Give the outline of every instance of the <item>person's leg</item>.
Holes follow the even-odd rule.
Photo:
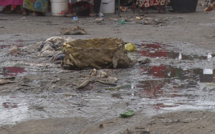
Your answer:
[[[21,8],[21,6],[19,5],[17,5],[13,11],[13,12],[17,14],[21,14],[22,13]]]
[[[12,5],[8,5],[3,8],[3,13],[10,14],[8,13],[12,13],[11,6]]]
[[[97,15],[100,11],[101,0],[94,0],[94,11]]]
[[[142,7],[143,14],[149,14],[148,9],[150,7]]]
[[[161,13],[165,13],[165,6],[158,6],[158,12]]]
[[[28,9],[24,8],[23,9],[22,15],[26,16],[29,15]]]
[[[69,17],[73,17],[77,14],[74,12],[74,7],[72,3],[68,3],[68,10],[66,16]]]
[[[96,13],[94,11],[94,7],[91,3],[90,6],[90,12],[89,16],[93,16],[91,17],[96,16]]]
[[[41,12],[36,12],[34,11],[32,15],[35,16],[45,16],[45,14]]]

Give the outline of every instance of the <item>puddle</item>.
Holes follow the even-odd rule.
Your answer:
[[[204,83],[214,83],[215,81],[215,70],[213,69],[195,69],[183,70],[183,69],[165,65],[161,65],[161,66],[151,66],[146,69],[146,67],[140,69],[143,69],[143,74],[145,74],[150,75],[155,77],[155,80],[151,80],[141,81],[137,84],[137,88],[141,89],[140,93],[142,97],[146,97],[150,98],[154,97],[163,96],[163,92],[162,89],[165,85],[169,84],[172,86],[172,90],[177,91],[177,90],[185,88],[185,89],[190,88],[197,88],[199,82]],[[169,96],[167,97],[178,97],[182,95],[173,94]],[[173,82],[177,81],[177,84]],[[162,78],[163,79],[158,79],[158,78]],[[179,81],[176,80],[181,80]]]
[[[17,106],[18,108],[17,103],[5,102],[2,103],[2,104],[4,108],[17,108]]]
[[[23,45],[1,45],[0,48],[2,49],[6,48],[10,48],[14,46],[21,47],[23,47]]]
[[[195,79],[196,81],[205,82],[215,82],[215,70],[213,69],[199,69],[201,68],[193,69],[189,69],[183,70],[185,69],[173,67],[169,65],[163,65],[163,64],[159,66],[151,66],[145,67],[147,66],[141,67],[143,74],[146,74],[154,76],[160,78],[174,78],[182,80],[191,79]]]
[[[14,46],[20,47],[24,47],[26,45],[30,45],[28,44],[33,41],[28,40],[0,40],[0,49],[10,48]]]
[[[215,26],[215,23],[201,23],[198,25],[205,26]]]
[[[22,67],[3,67],[3,75],[6,76],[16,76],[25,72],[26,72],[24,68]]]
[[[203,60],[207,59],[207,56],[188,55],[184,54],[180,52],[178,52],[170,51],[166,50],[166,45],[164,44],[159,43],[156,43],[152,44],[141,44],[140,48],[142,49],[139,51],[142,56],[144,56],[154,58],[158,58],[156,57],[163,58],[178,59],[183,60],[192,60],[196,59]],[[213,55],[214,57],[214,54]]]
[[[177,51],[170,50],[168,45],[160,43],[154,43],[148,44],[145,42],[138,45],[138,52],[131,55],[137,58],[150,57],[150,59],[162,59],[162,63],[155,60],[151,63],[143,65],[135,65],[133,68],[119,69],[114,70],[113,72],[119,79],[118,87],[123,87],[116,90],[105,90],[108,86],[100,86],[99,89],[93,89],[85,91],[77,91],[72,89],[73,80],[71,83],[60,83],[61,79],[58,79],[57,73],[62,73],[61,68],[52,67],[42,68],[45,63],[33,64],[33,66],[15,67],[8,67],[7,65],[3,67],[3,74],[6,76],[18,76],[28,70],[28,73],[36,74],[39,73],[50,77],[46,77],[54,81],[46,87],[52,90],[41,89],[39,85],[47,84],[44,76],[41,81],[35,78],[33,86],[45,92],[39,92],[38,94],[28,93],[18,93],[13,95],[0,96],[0,100],[1,104],[0,109],[1,113],[0,118],[0,125],[5,124],[10,124],[25,120],[36,119],[70,117],[85,117],[92,120],[97,121],[118,116],[127,109],[131,109],[135,111],[139,111],[146,115],[155,115],[160,113],[184,110],[208,110],[213,111],[215,108],[215,69],[211,66],[206,66],[209,58],[213,64],[214,54],[209,54],[205,51],[204,55],[198,55],[198,51],[191,55],[183,53],[183,50]],[[71,78],[83,75],[78,71],[67,72],[71,73]],[[56,84],[60,84],[59,83],[65,86],[65,88],[56,89]],[[54,72],[57,80],[51,78]],[[98,83],[94,83],[94,87],[96,87]],[[70,78],[66,73],[64,76]],[[31,90],[31,88],[25,87],[26,89]],[[24,63],[26,63],[26,59],[23,59]],[[178,61],[171,63],[169,61]],[[177,44],[176,46],[170,46],[177,48]],[[194,47],[193,49],[198,49]]]
[[[150,63],[145,65],[141,65],[136,69],[139,70],[139,75],[134,77],[146,76],[145,80],[136,80],[136,89],[138,93],[135,93],[142,98],[142,103],[141,101],[137,104],[142,105],[148,105],[156,111],[161,111],[159,112],[168,111],[184,110],[188,109],[197,110],[208,109],[212,110],[215,108],[215,104],[210,103],[215,101],[215,94],[208,95],[211,91],[215,90],[215,71],[213,61],[214,54],[206,53],[205,52],[205,56],[193,55],[189,55],[183,54],[183,50],[179,52],[170,51],[166,45],[157,43],[153,44],[141,44],[139,52],[142,56],[152,58],[159,58],[166,59],[167,64],[169,59],[175,59],[181,62],[175,62],[184,65],[182,66],[174,65],[170,65],[163,63]],[[195,61],[201,65],[201,61],[204,66],[199,66],[198,68],[194,67],[195,62],[188,62],[184,60]],[[206,64],[210,64],[210,67],[206,66]]]

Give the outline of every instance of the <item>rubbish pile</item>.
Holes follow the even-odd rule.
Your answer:
[[[131,51],[135,51],[136,49],[135,45],[131,43],[127,43],[127,44],[120,39],[118,38],[105,38],[81,39],[73,39],[69,37],[68,38],[64,37],[51,37],[44,41],[43,41],[36,43],[33,47],[35,48],[30,48],[27,50],[38,49],[37,54],[36,52],[37,57],[45,57],[50,58],[49,61],[53,63],[60,64],[63,68],[68,69],[81,69],[94,68],[98,69],[117,68],[126,68],[132,66],[135,62],[131,60],[127,54],[127,52]]]
[[[45,41],[44,42],[40,42],[36,43],[35,47],[36,46],[38,46],[38,52],[39,50],[38,56],[43,57],[51,57],[56,54],[62,51],[62,47],[64,43],[65,41],[66,43],[66,39],[62,37],[53,37],[49,38]]]
[[[127,55],[127,54],[124,48],[124,44],[122,40],[117,38],[103,38],[99,39],[89,39],[83,40],[79,39],[72,41],[64,43],[63,48],[63,52],[65,56],[63,61],[62,64],[63,67],[69,69],[75,69],[94,68],[98,69],[105,68],[119,68],[128,67],[133,64],[132,63],[132,62]]]
[[[74,26],[70,28],[62,28],[61,30],[61,34],[66,35],[84,35],[88,33],[81,27],[79,26]]]

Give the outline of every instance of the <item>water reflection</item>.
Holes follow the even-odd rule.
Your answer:
[[[146,64],[144,65],[140,65],[141,74],[139,75],[145,76],[150,79],[147,79],[138,81],[136,87],[138,89],[140,97],[146,102],[140,102],[140,104],[146,104],[156,110],[171,109],[184,109],[185,107],[190,108],[195,108],[206,107],[207,103],[214,100],[214,97],[210,96],[207,91],[214,90],[207,87],[207,83],[215,83],[215,71],[212,67],[210,68],[196,68],[186,69],[169,65],[163,64],[156,65],[154,64]],[[211,62],[211,60],[214,56],[214,54],[209,53],[204,56],[194,55],[187,55],[182,52],[177,52],[169,51],[166,45],[161,43],[155,43],[151,44],[143,43],[140,48],[139,54],[144,57],[157,58],[172,59],[185,60],[198,60],[207,61]],[[200,101],[205,102],[201,106],[197,103]],[[147,77],[151,75],[153,77]]]
[[[152,98],[156,98],[161,95],[163,94],[162,88],[166,83],[168,81],[162,80],[150,80],[146,81],[142,81],[136,86],[141,89],[140,92],[141,90],[140,95],[143,97]]]
[[[3,75],[6,76],[17,76],[19,74],[26,72],[24,68],[22,67],[3,67]]]
[[[189,69],[183,70],[182,68],[178,68],[168,65],[160,64],[162,65],[156,66],[142,66],[141,69],[143,70],[143,74],[147,74],[160,78],[173,78],[181,80],[185,80],[189,79],[190,80],[192,79],[196,81],[205,82],[215,82],[215,70],[213,69],[203,69],[199,68],[193,69]]]
[[[215,82],[215,70],[213,69],[199,69],[201,68],[194,69],[190,69],[184,70],[180,68],[173,67],[169,65],[161,65],[159,66],[155,66],[141,67],[142,71],[143,69],[143,74],[146,74],[151,75],[157,78],[165,78],[165,83],[168,81],[170,81],[170,78],[175,79],[182,80],[180,81],[185,81],[187,80],[188,82],[186,86],[189,87],[194,87],[196,86],[198,82]],[[158,87],[154,85],[154,87]],[[155,81],[154,79],[153,81]],[[162,85],[164,85],[163,83]],[[152,87],[151,85],[150,87]]]
[[[166,45],[164,44],[158,43],[154,43],[152,44],[141,44],[141,48],[140,53],[142,56],[145,56],[153,58],[159,57],[162,58],[176,59],[185,60],[193,60],[195,59],[204,60],[208,58],[208,54],[207,56],[188,55],[184,54],[180,52],[169,51],[166,49]],[[213,56],[212,54],[209,55]]]
[[[24,46],[24,42],[26,41],[22,40],[16,40],[10,41],[12,40],[0,40],[0,48],[2,49],[7,48],[11,48],[12,46],[23,47]]]

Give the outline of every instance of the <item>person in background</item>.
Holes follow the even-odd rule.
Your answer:
[[[49,0],[24,0],[23,3],[23,15],[28,15],[30,10],[32,13],[33,11],[33,16],[44,16],[47,11],[49,2]]]
[[[151,7],[156,6],[159,12],[161,13],[165,13],[165,12],[164,8],[168,0],[139,0],[139,6],[143,8],[144,13],[148,13],[147,8]],[[138,5],[138,1],[136,1],[137,6]]]
[[[102,0],[94,0],[94,11],[96,14],[97,15],[98,15],[100,11],[101,1]]]
[[[4,7],[2,12],[7,14],[14,13],[21,14],[22,12],[21,11],[21,7],[23,4],[23,0],[0,0],[0,6],[6,6]]]
[[[68,0],[69,4],[69,7],[68,12],[66,16],[69,17],[70,17],[82,14],[82,15],[86,15],[86,14],[90,16],[97,16],[100,11],[100,8],[101,0]],[[88,11],[89,8],[89,12],[87,13],[84,11]]]

